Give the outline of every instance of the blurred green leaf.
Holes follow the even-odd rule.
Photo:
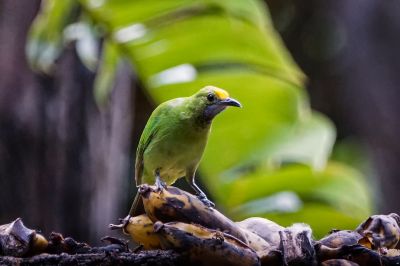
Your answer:
[[[332,229],[354,229],[364,218],[369,216],[372,210],[372,198],[362,176],[355,170],[344,165],[331,162],[323,172],[315,172],[306,166],[294,165],[285,167],[279,171],[265,171],[261,170],[237,180],[231,184],[224,186],[224,202],[228,204],[227,211],[232,210],[231,215],[238,220],[253,216],[265,217],[287,227],[296,222],[303,222],[309,224],[318,238],[326,234]]]
[[[127,5],[122,1],[106,1],[100,6],[93,7],[90,1],[82,1],[89,10],[94,18],[103,23],[118,41],[129,49],[129,54],[134,62],[138,62],[137,67],[141,76],[146,77],[171,67],[186,63],[197,63],[217,61],[257,63],[274,73],[299,85],[304,77],[282,47],[279,39],[274,31],[268,18],[261,10],[259,1],[237,1],[243,3],[235,5],[233,1],[177,1],[155,1],[144,4],[140,1]],[[239,19],[231,14],[243,14],[247,14],[247,20]],[[189,59],[183,51],[191,51]],[[247,21],[253,19],[253,24]],[[287,73],[282,76],[280,72]],[[212,30],[208,27],[212,26]]]
[[[291,165],[283,168],[279,171],[270,170],[263,168],[259,169],[223,186],[223,194],[225,204],[230,208],[244,204],[250,201],[274,194],[278,191],[291,191],[297,194],[306,205],[313,202],[330,206],[343,213],[355,219],[361,219],[369,215],[371,211],[371,200],[369,190],[362,176],[358,171],[343,164],[331,162],[323,171],[314,171],[309,166],[301,165]]]
[[[269,136],[270,142],[264,145],[260,145],[252,150],[252,154],[249,154],[246,159],[236,164],[233,168],[225,170],[219,178],[233,180],[241,177],[246,169],[252,169],[256,165],[268,165],[269,168],[278,168],[282,165],[293,163],[301,163],[312,166],[313,170],[323,170],[325,167],[333,146],[335,138],[335,128],[327,118],[320,114],[313,112],[314,113],[304,115],[295,125],[286,129],[275,136]]]
[[[34,21],[31,29],[26,47],[26,52],[28,60],[32,68],[38,71],[49,74],[52,70],[55,62],[62,50],[63,31],[67,24],[71,22],[73,12],[78,5],[78,2],[74,0],[65,0],[61,1],[53,0],[44,0],[42,2],[41,11]]]
[[[95,71],[99,60],[98,56],[99,46],[99,41],[96,35],[95,31],[90,23],[87,19],[80,19],[82,21],[70,24],[65,28],[64,33],[64,43],[75,42],[76,44],[76,50],[79,57],[81,61],[86,67],[92,71]]]
[[[298,123],[293,129],[288,139],[281,145],[272,150],[270,157],[275,163],[277,162],[280,164],[287,162],[292,162],[303,163],[311,165],[314,170],[323,170],[325,167],[333,146],[335,139],[335,130],[334,126],[327,118],[320,114],[313,112],[311,116],[308,116],[300,121]]]
[[[297,212],[289,213],[267,213],[260,216],[271,220],[283,226],[288,226],[299,222],[309,224],[312,229],[315,238],[319,239],[328,234],[332,229],[354,230],[369,214],[366,216],[360,217],[349,215],[338,210],[328,205],[319,203],[306,203],[302,209]]]
[[[333,160],[341,162],[352,166],[357,169],[361,169],[364,174],[372,173],[374,169],[371,169],[370,158],[368,157],[369,153],[365,146],[358,140],[355,138],[348,138],[346,139],[342,139],[337,142],[331,156]]]
[[[260,215],[267,213],[291,213],[298,212],[303,206],[303,202],[300,198],[295,192],[291,191],[281,191],[266,197],[250,201],[236,207],[231,210],[234,216],[242,218]]]

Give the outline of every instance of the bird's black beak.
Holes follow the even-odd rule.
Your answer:
[[[218,101],[213,104],[207,106],[204,111],[204,116],[206,120],[207,121],[211,121],[215,116],[221,112],[227,107],[229,106],[242,107],[240,103],[236,100],[228,97],[228,98],[223,99]]]
[[[226,98],[226,99],[219,101],[218,104],[225,106],[231,106],[238,107],[242,107],[242,106],[239,101],[236,100],[232,98]]]

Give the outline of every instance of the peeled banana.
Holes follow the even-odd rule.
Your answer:
[[[154,222],[159,221],[166,223],[176,221],[187,223],[192,223],[201,225],[207,228],[218,230],[231,235],[246,243],[248,242],[242,231],[235,223],[218,211],[203,204],[197,197],[179,189],[171,186],[169,186],[160,192],[153,186],[143,185],[138,189],[142,196],[145,210],[150,219]]]
[[[246,239],[246,241],[247,245],[253,249],[259,256],[263,256],[273,249],[269,243],[262,238],[256,234],[246,229],[242,229],[242,233],[243,232]]]
[[[260,265],[260,260],[255,251],[238,239],[226,233],[215,230],[209,229],[199,225],[183,223],[181,222],[172,222],[168,223],[156,222],[153,228],[160,238],[162,248],[167,249],[172,249],[186,254],[193,263],[204,265],[233,265],[247,266]]]
[[[267,219],[258,217],[252,217],[236,223],[240,228],[244,230],[249,231],[265,240],[272,248],[277,248],[280,244],[280,240],[281,240],[279,232],[284,230],[285,228]]]

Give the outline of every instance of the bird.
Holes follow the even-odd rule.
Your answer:
[[[203,191],[199,188],[195,182],[195,175],[205,149],[210,132],[212,122],[215,117],[229,106],[238,107],[242,107],[240,102],[230,97],[226,90],[213,86],[206,86],[191,96],[172,99],[161,104],[153,111],[146,124],[139,141],[136,152],[135,169],[135,176],[136,186],[143,184],[155,184],[156,188],[160,191],[167,186],[172,184],[178,179],[184,177],[201,201],[208,207],[215,207],[214,203],[209,200]],[[134,199],[128,216],[121,220],[121,225],[116,225],[110,224],[110,228],[124,228],[127,224],[130,217],[134,216],[141,198],[138,192]]]

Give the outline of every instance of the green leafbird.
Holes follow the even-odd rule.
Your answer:
[[[141,136],[136,152],[135,175],[136,185],[147,184],[155,184],[160,191],[166,186],[172,184],[179,178],[184,177],[196,193],[203,203],[210,207],[215,206],[195,183],[195,174],[204,151],[210,130],[213,118],[227,107],[232,106],[241,107],[241,105],[237,100],[230,98],[228,93],[224,90],[213,86],[206,86],[195,94],[189,97],[172,99],[161,104],[154,110],[149,119]],[[122,225],[109,225],[113,228],[125,226],[130,217],[135,214],[137,207],[140,202],[140,195],[137,193],[132,205],[129,215],[124,219]]]

